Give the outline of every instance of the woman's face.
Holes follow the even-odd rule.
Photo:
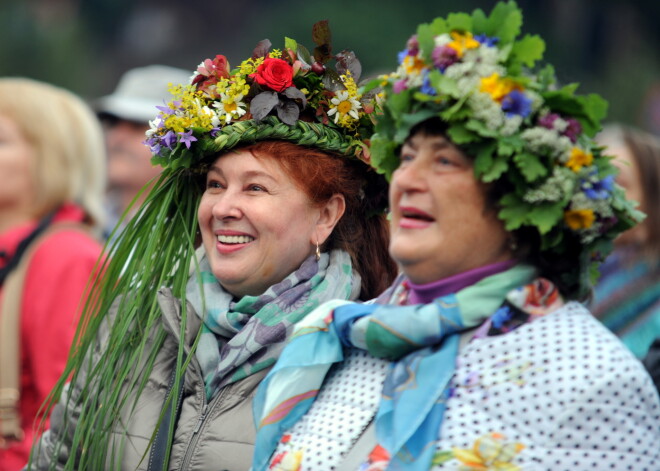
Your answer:
[[[225,289],[236,296],[258,295],[296,270],[307,257],[314,252],[317,236],[321,244],[329,234],[319,225],[323,223],[324,209],[313,206],[309,198],[282,169],[276,159],[265,156],[258,159],[245,150],[225,154],[216,160],[208,172],[205,191],[202,197],[198,211],[198,218],[204,246],[214,275]]]
[[[34,188],[33,179],[34,154],[35,150],[25,137],[15,122],[6,115],[0,115],[0,212],[7,214],[23,212],[28,215],[32,204]]]
[[[463,152],[443,136],[418,133],[410,138],[402,148],[400,165],[393,175],[390,188],[391,228],[390,254],[401,266],[406,275],[415,283],[428,283],[486,265],[511,259],[512,255],[509,249],[508,234],[493,210],[487,208],[485,185],[475,179],[471,161]]]

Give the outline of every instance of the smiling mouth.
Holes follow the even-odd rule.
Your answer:
[[[230,245],[239,244],[245,244],[253,241],[256,238],[246,235],[217,235],[217,241],[221,243]]]

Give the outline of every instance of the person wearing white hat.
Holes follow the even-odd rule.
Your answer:
[[[147,192],[140,193],[141,189],[152,179],[160,174],[160,167],[152,165],[150,151],[143,143],[145,139],[145,133],[149,128],[149,121],[157,112],[156,106],[163,105],[170,95],[168,91],[169,84],[188,83],[191,73],[186,70],[163,65],[149,65],[128,70],[122,76],[113,92],[98,99],[94,106],[105,128],[108,154],[108,194],[107,200],[108,222],[104,236],[109,237],[122,216],[136,198],[133,208],[138,208]],[[130,209],[120,227],[132,217]]]

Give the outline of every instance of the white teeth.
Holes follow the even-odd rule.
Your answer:
[[[239,244],[248,243],[255,239],[251,236],[243,235],[238,236],[236,235],[218,235],[217,240],[222,243],[229,244]]]

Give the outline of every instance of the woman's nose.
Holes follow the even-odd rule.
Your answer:
[[[212,213],[213,217],[219,220],[228,219],[239,219],[243,215],[240,205],[240,199],[233,195],[229,192],[225,190],[221,195],[217,195],[212,207]]]
[[[401,192],[414,191],[422,191],[426,186],[426,179],[425,174],[429,171],[424,169],[424,167],[418,159],[408,162],[400,167],[394,172],[391,183],[392,186],[396,186]]]

